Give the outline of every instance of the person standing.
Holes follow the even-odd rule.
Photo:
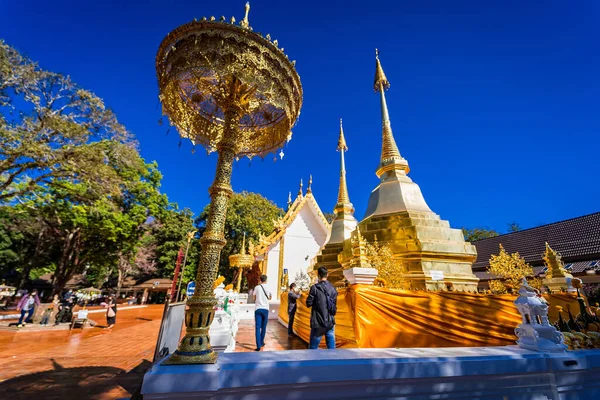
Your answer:
[[[74,307],[73,301],[73,297],[67,297],[66,300],[62,301],[60,304],[58,312],[55,318],[55,326],[56,326],[63,322],[70,322],[72,319],[72,310]]]
[[[40,306],[40,302],[39,298],[37,294],[37,290],[33,290],[30,294],[25,294],[19,302],[16,310],[21,312],[21,316],[18,322],[18,327],[23,327],[23,319],[25,323],[32,323],[32,317],[37,306]],[[24,317],[27,313],[27,318]]]
[[[47,326],[50,320],[53,308],[50,306],[51,307],[47,307],[43,314],[40,324],[41,325]]]
[[[116,314],[117,310],[116,299],[111,295],[110,294],[106,303],[107,312],[106,316],[107,320],[107,329],[112,329],[116,322]]]
[[[292,283],[289,288],[288,297],[288,336],[293,336],[294,332],[293,331],[293,323],[295,318],[295,314],[297,309],[297,301],[301,296],[301,294],[296,292],[296,284]]]
[[[266,345],[264,343],[269,314],[269,305],[268,300],[271,300],[272,296],[270,292],[265,287],[267,280],[267,275],[260,275],[260,281],[261,283],[254,288],[253,295],[255,306],[255,327],[256,347],[255,351],[259,351]]]
[[[319,282],[311,287],[306,302],[307,307],[312,308],[310,323],[311,327],[309,349],[318,349],[318,348],[324,334],[325,336],[328,349],[335,349],[335,315],[337,311],[337,292],[331,283],[327,280],[328,276],[328,269],[322,266],[318,268],[318,272]]]
[[[57,294],[55,294],[53,298],[52,304],[52,308],[51,319],[53,318],[56,319],[57,314],[58,314],[61,303],[60,296]]]

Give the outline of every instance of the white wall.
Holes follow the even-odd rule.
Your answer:
[[[277,242],[275,246],[268,252],[268,256],[266,270],[266,274],[268,278],[266,287],[272,294],[272,300],[277,300],[278,272],[279,257],[280,247],[280,242]]]
[[[310,203],[307,203],[298,214],[292,223],[287,229],[285,235],[284,248],[284,264],[283,268],[288,270],[289,283],[293,283],[296,274],[302,271],[306,273],[307,269],[310,265],[311,260],[316,254],[325,242],[328,234],[322,223],[318,220],[318,216]]]

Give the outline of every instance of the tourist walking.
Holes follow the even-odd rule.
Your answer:
[[[272,296],[270,292],[265,287],[267,280],[267,275],[260,275],[260,281],[261,283],[254,288],[253,295],[255,306],[255,325],[256,347],[255,351],[259,351],[266,345],[264,343],[269,314],[269,305],[268,301],[271,300]]]
[[[293,324],[297,307],[297,301],[301,296],[301,294],[296,292],[296,284],[292,283],[289,288],[288,297],[288,336],[293,336],[294,332],[293,331]]]
[[[106,316],[107,320],[107,329],[112,329],[116,322],[116,318],[117,308],[116,299],[111,295],[110,294],[106,303],[107,312]]]
[[[307,307],[312,308],[311,313],[310,325],[311,327],[309,349],[318,349],[318,348],[324,334],[325,336],[328,349],[335,349],[335,315],[337,311],[337,292],[331,283],[327,280],[328,276],[328,270],[324,267],[319,267],[318,272],[319,282],[311,287],[306,303]]]
[[[31,293],[23,295],[17,306],[17,311],[21,311],[21,316],[18,322],[18,327],[23,327],[23,320],[25,323],[31,323],[36,307],[40,306],[40,302],[39,298],[37,294],[37,290],[33,290]],[[27,317],[25,318],[26,313]]]

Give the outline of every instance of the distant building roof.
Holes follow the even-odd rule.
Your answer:
[[[84,274],[74,274],[68,281],[65,285],[65,289],[73,289],[82,288],[91,285],[87,279]],[[38,279],[34,281],[36,285],[50,285],[52,281],[53,277],[53,273],[48,273],[41,275]]]
[[[528,263],[535,266],[543,265],[543,258],[546,241],[552,248],[560,253],[564,264],[572,263],[572,273],[584,272],[589,266],[590,262],[600,259],[600,212],[591,214],[566,220],[533,228],[484,239],[471,243],[477,247],[477,258],[473,266],[474,271],[482,271],[488,267],[490,256],[499,252],[499,244],[503,246],[508,253],[518,252]]]
[[[135,289],[160,289],[164,290],[166,289],[170,289],[172,284],[172,280],[164,278],[153,278],[155,279],[150,279],[140,284],[133,287]]]

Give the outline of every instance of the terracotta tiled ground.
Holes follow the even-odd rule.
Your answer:
[[[276,320],[269,320],[267,327],[267,333],[265,339],[265,346],[262,351],[294,350],[307,348],[307,344],[297,337],[288,338],[287,328],[283,326]],[[244,320],[239,323],[238,333],[236,338],[237,342],[236,348],[236,352],[254,351],[256,347],[254,320]]]
[[[85,330],[36,332],[0,332],[0,399],[37,399],[52,400],[56,399],[97,400],[127,398],[135,392],[151,362],[158,334],[163,309],[163,305],[152,305],[146,308],[127,310],[120,309],[117,316],[117,325],[111,330],[93,328]],[[287,329],[275,320],[270,320],[267,328],[266,345],[262,351],[270,351],[307,348],[306,344],[298,338],[288,338]],[[240,321],[236,351],[253,351],[256,346],[254,335],[254,320]],[[90,314],[102,326],[106,324],[102,314]]]
[[[0,399],[90,399],[97,400],[127,397],[136,390],[145,370],[150,364],[154,351],[163,309],[163,305],[152,305],[148,307],[129,310],[119,310],[115,327],[111,330],[97,328],[57,332],[18,332],[0,332]],[[106,324],[102,314],[92,314],[101,326]]]

